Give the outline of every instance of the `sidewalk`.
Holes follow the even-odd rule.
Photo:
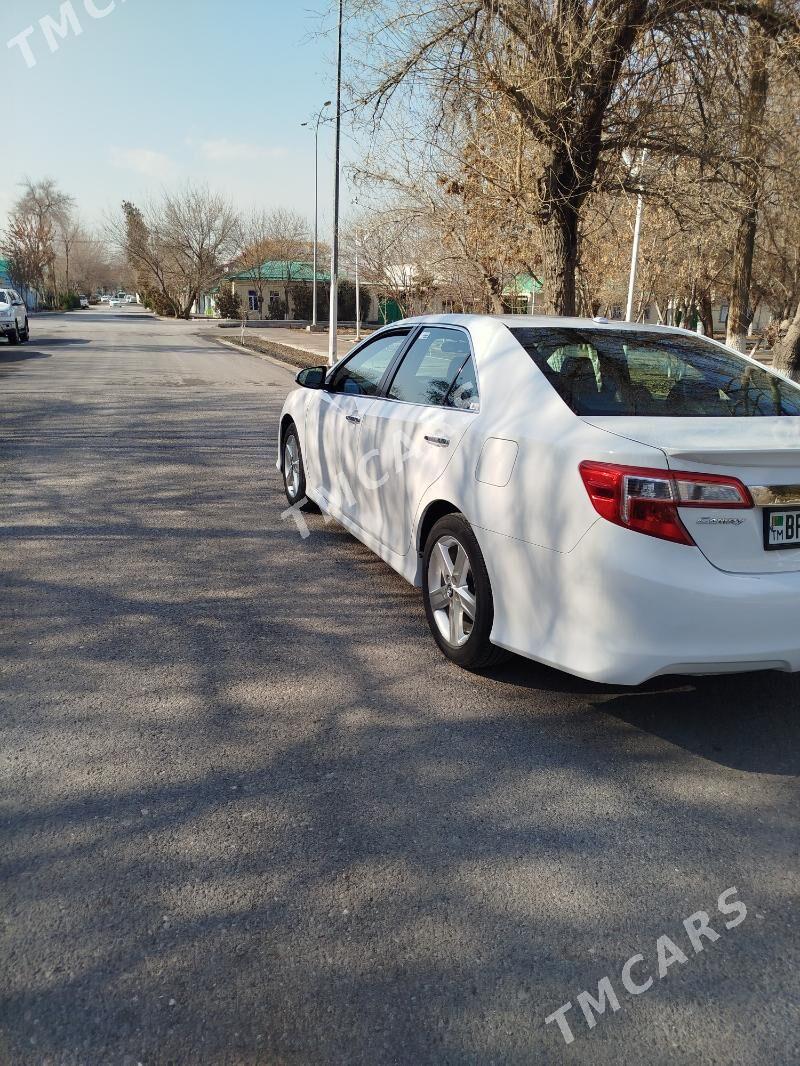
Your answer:
[[[246,328],[245,333],[245,341],[252,334],[262,339],[285,345],[324,356],[326,360],[329,348],[329,339],[328,332],[319,333],[287,328]],[[356,343],[355,336],[355,331],[351,329],[337,331],[337,345],[339,354],[344,354]],[[362,338],[367,335],[368,331],[362,330]],[[220,330],[223,334],[229,331]]]
[[[311,333],[304,330],[284,328],[245,328],[244,333],[244,342],[241,341],[242,332],[240,328],[214,328],[205,335],[215,340],[229,343],[258,354],[264,354],[285,363],[299,367],[306,367],[327,364],[329,339],[327,333]],[[338,358],[344,355],[356,344],[355,331],[351,329],[337,332]],[[362,331],[362,337],[367,335],[367,331]]]

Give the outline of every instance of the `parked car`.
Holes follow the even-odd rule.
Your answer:
[[[302,370],[281,414],[279,464],[289,502],[299,509],[309,500],[330,514],[421,591],[431,633],[445,656],[468,669],[486,668],[510,651],[597,681],[636,685],[658,674],[711,674],[763,669],[800,670],[800,387],[715,341],[678,329],[587,320],[534,317],[433,316],[396,323],[375,333],[332,368]],[[393,622],[387,611],[384,638]]]
[[[99,295],[99,302],[107,304],[110,303],[111,296],[105,294]]]
[[[81,310],[89,307],[89,300],[88,296],[82,294],[78,297]]]
[[[125,302],[123,297],[117,296],[112,296],[109,300],[109,306],[113,307],[122,306]]]
[[[0,335],[5,336],[10,344],[14,345],[29,340],[30,333],[26,306],[20,295],[14,289],[0,289]]]

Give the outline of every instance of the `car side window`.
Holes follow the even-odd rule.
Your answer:
[[[379,384],[388,367],[407,337],[408,330],[379,337],[368,343],[339,369],[329,389],[333,392],[360,395],[375,395]]]
[[[471,354],[468,338],[462,331],[441,327],[429,327],[422,330],[403,358],[387,392],[388,398],[411,403],[433,406],[445,406],[455,381]]]

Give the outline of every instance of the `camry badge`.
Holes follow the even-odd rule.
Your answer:
[[[711,525],[738,526],[743,524],[745,520],[741,518],[733,517],[713,517],[708,516],[698,519],[696,524],[701,525]]]

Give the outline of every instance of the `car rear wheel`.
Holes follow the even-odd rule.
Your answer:
[[[480,547],[468,522],[462,514],[450,514],[437,521],[428,536],[423,557],[423,596],[428,623],[435,640],[446,657],[466,669],[475,670],[485,669],[506,659],[510,653],[491,644],[489,637],[493,621],[493,601],[490,582]]]

